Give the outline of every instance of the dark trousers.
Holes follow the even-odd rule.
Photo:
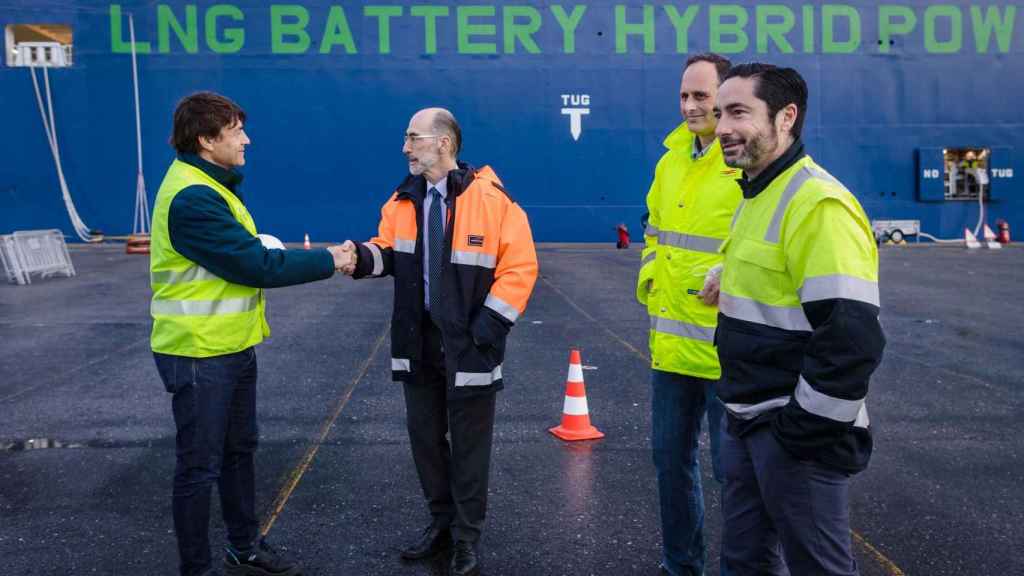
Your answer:
[[[722,548],[724,562],[730,576],[804,576],[856,576],[859,570],[852,555],[848,505],[849,475],[811,462],[794,459],[776,440],[769,425],[764,425],[737,439],[724,426],[721,435],[721,454],[725,483],[723,503],[724,522]]]
[[[485,519],[496,393],[463,396],[449,390],[444,366],[444,352],[440,330],[425,316],[423,327],[422,377],[415,382],[404,384],[408,429],[414,462],[434,523],[444,526],[450,525],[455,539],[473,542],[478,541]]]
[[[237,353],[208,358],[192,358],[154,353],[156,364],[167,391],[173,394],[172,407],[177,430],[176,441],[176,461],[172,497],[174,524],[181,562],[181,576],[199,575],[211,566],[209,539],[210,498],[214,482],[218,486],[223,517],[231,545],[238,549],[248,549],[258,537],[258,522],[255,511],[254,454],[258,441],[256,418],[257,363],[254,347]]]

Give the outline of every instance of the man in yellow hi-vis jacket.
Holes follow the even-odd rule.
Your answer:
[[[663,543],[662,570],[674,576],[704,573],[705,551],[703,535],[704,510],[698,451],[701,421],[707,412],[714,476],[721,482],[718,460],[718,436],[723,410],[712,389],[721,372],[713,342],[717,313],[712,294],[703,294],[705,274],[722,261],[718,250],[742,196],[734,183],[740,172],[725,165],[715,133],[716,121],[713,110],[720,79],[729,70],[729,60],[715,54],[699,54],[686,61],[680,85],[680,109],[685,121],[664,140],[667,150],[658,163],[646,203],[650,212],[637,288],[637,299],[647,306],[650,319],[650,349],[652,360],[652,455],[657,473]]]
[[[717,391],[727,410],[728,427],[722,434],[722,464],[726,481],[723,500],[723,561],[730,575],[799,574],[850,576],[859,573],[851,552],[848,504],[849,476],[865,468],[873,446],[865,401],[870,377],[881,359],[885,341],[879,322],[878,255],[869,221],[857,200],[843,185],[806,155],[800,137],[807,104],[807,85],[796,70],[763,64],[746,64],[732,68],[721,88],[717,105],[721,114],[717,130],[727,164],[745,170],[739,183],[745,197],[723,249],[725,257],[720,289],[720,314],[716,340],[723,373]]]

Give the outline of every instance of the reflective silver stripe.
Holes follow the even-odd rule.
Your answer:
[[[746,199],[742,199],[734,213],[730,226],[730,231],[734,228],[738,218],[742,209],[745,204]]]
[[[806,278],[803,285],[798,292],[801,302],[808,302],[827,299],[840,298],[865,302],[880,307],[879,291],[877,282],[847,275],[836,274],[832,275]]]
[[[647,255],[648,256],[643,257],[641,264],[642,267],[650,262],[654,261],[656,258],[656,253],[657,252],[653,251],[652,252]]]
[[[416,240],[397,239],[396,237],[393,250],[404,253],[415,254]]]
[[[855,427],[865,428],[869,428],[870,422],[866,406],[866,403],[861,406],[861,408],[858,413],[857,418],[854,422]]]
[[[799,405],[806,411],[816,415],[836,421],[848,423],[854,422],[858,417],[865,403],[864,399],[856,400],[849,400],[830,396],[815,390],[801,375],[794,395]]]
[[[391,367],[392,371],[411,371],[411,360],[404,358],[391,358]]]
[[[474,386],[485,386],[490,385],[502,378],[502,365],[499,365],[490,372],[475,373],[469,372],[456,372],[455,387]]]
[[[660,231],[658,228],[650,224],[648,224],[644,232],[646,236],[655,236],[659,235]]]
[[[505,318],[514,323],[519,316],[519,311],[515,307],[492,294],[488,294],[483,305],[493,310]]]
[[[796,193],[808,179],[815,178],[842,186],[836,179],[827,173],[809,166],[805,166],[790,180],[781,197],[775,211],[770,225],[765,236],[765,240],[776,244],[779,240],[782,220],[785,214],[789,204]]]
[[[781,223],[790,202],[802,185],[812,178],[812,173],[806,166],[794,175],[787,185],[783,192],[777,205],[770,224],[765,236],[765,240],[776,244],[779,240]]]
[[[667,245],[688,250],[716,254],[723,240],[714,238],[673,232],[661,232],[659,235],[659,245]]]
[[[382,274],[383,270],[383,261],[382,254],[379,247],[375,244],[370,242],[366,242],[362,244],[371,252],[374,263],[371,275],[378,276]]]
[[[787,395],[775,398],[755,404],[749,404],[727,403],[726,407],[730,413],[738,418],[745,420],[750,420],[767,411],[782,407],[788,404],[791,397]]]
[[[155,315],[201,316],[207,316],[240,313],[255,310],[259,302],[259,296],[218,300],[152,300],[151,305],[151,313]]]
[[[478,266],[491,269],[495,268],[496,264],[496,255],[479,252],[461,251],[452,250],[451,262],[457,264]]]
[[[721,291],[719,301],[719,309],[721,313],[729,317],[788,330],[799,331],[812,331],[811,327],[802,308],[794,308],[773,306],[757,302],[751,299],[734,296]]]
[[[151,272],[151,284],[180,284],[197,281],[216,280],[220,278],[201,266],[193,266],[185,270],[176,271],[172,270],[164,270]]]
[[[650,316],[650,329],[656,332],[670,334],[690,339],[713,342],[715,329],[712,327],[705,327],[665,318],[654,316]]]

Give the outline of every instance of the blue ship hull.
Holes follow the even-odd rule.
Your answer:
[[[190,92],[209,89],[229,95],[247,110],[250,146],[243,192],[261,230],[295,242],[308,232],[314,241],[367,238],[375,232],[380,207],[406,172],[400,137],[413,111],[434,104],[452,109],[464,127],[464,161],[491,165],[528,213],[538,241],[614,241],[614,225],[624,221],[638,240],[644,200],[664,136],[680,123],[677,99],[679,74],[687,53],[716,50],[737,62],[759,60],[796,67],[808,80],[811,95],[804,139],[810,154],[856,194],[872,219],[920,219],[923,231],[954,238],[977,221],[978,202],[943,200],[941,149],[973,147],[991,149],[989,220],[1024,224],[1019,158],[1024,146],[1024,115],[1016,101],[1024,90],[1024,13],[1014,3],[897,2],[884,9],[873,3],[811,4],[584,2],[496,2],[469,6],[455,2],[383,1],[378,5],[310,0],[278,5],[248,0],[228,5],[136,2],[111,3],[34,0],[2,3],[0,24],[66,24],[73,32],[74,66],[49,70],[63,170],[80,215],[88,225],[114,235],[131,232],[136,184],[136,143],[127,14],[133,14],[138,52],[144,170],[151,200],[174,153],[167,143],[175,101]],[[58,227],[72,234],[27,68],[0,65],[0,103],[5,137],[0,142],[0,231]]]

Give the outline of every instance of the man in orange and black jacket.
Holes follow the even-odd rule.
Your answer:
[[[403,382],[412,454],[433,521],[417,542],[401,552],[406,560],[425,559],[454,544],[451,573],[456,576],[480,574],[477,546],[485,517],[496,392],[503,388],[502,368],[506,335],[525,309],[539,269],[531,232],[525,212],[511,199],[490,167],[477,169],[457,161],[462,133],[453,115],[444,109],[432,108],[415,113],[405,133],[403,152],[408,158],[410,174],[382,207],[378,235],[362,245],[345,243],[352,253],[352,264],[345,270],[355,278],[394,276],[395,292],[391,335],[393,380]]]

